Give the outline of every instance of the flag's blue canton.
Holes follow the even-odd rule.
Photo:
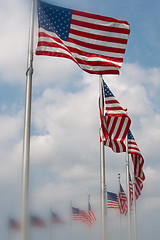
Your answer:
[[[135,140],[132,134],[130,128],[128,131],[128,139],[133,140]]]
[[[68,39],[71,21],[72,13],[72,11],[73,10],[55,6],[41,1],[40,0],[38,8],[39,22],[39,27],[41,27],[48,31],[54,32],[55,33],[63,40],[67,41]]]
[[[109,192],[107,192],[107,196],[108,200],[112,200],[116,202],[117,202],[117,194]]]
[[[105,82],[103,80],[104,89],[105,97],[114,97],[113,93],[112,93]]]
[[[56,215],[53,211],[52,213],[52,217],[56,218],[57,217],[57,213]]]
[[[124,191],[122,185],[120,183],[120,192],[123,193]]]
[[[75,214],[79,214],[79,209],[77,208],[72,207],[72,213]]]

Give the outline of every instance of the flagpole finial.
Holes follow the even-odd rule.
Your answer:
[[[120,176],[120,173],[118,173],[118,176]]]
[[[127,112],[127,108],[123,108],[125,109],[123,110]]]
[[[90,197],[90,194],[88,194],[88,197]]]

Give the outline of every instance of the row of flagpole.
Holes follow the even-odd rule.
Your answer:
[[[21,225],[22,223],[21,232],[21,240],[28,240],[29,230],[28,222],[29,194],[29,175],[30,155],[30,141],[31,121],[31,108],[32,90],[32,86],[33,66],[33,53],[34,33],[34,20],[35,4],[35,0],[31,0],[31,8],[30,27],[29,32],[28,53],[27,69],[26,74],[26,94],[25,107],[24,128],[23,147],[22,168],[22,193],[21,198],[22,196],[21,205]]]
[[[21,233],[21,240],[28,240],[29,227],[28,224],[28,218],[29,196],[29,174],[30,152],[30,137],[31,115],[31,109],[32,87],[33,63],[33,57],[34,23],[35,0],[32,0],[31,11],[30,28],[29,35],[28,58],[27,64],[26,81],[26,92],[25,111],[24,128],[23,151],[23,159],[22,174],[22,194],[21,217],[21,222],[22,226]],[[105,156],[104,141],[100,141],[100,174],[101,208],[101,240],[108,240],[107,234],[106,221],[106,195],[105,188],[106,184],[105,169]],[[127,179],[128,213],[128,240],[132,240],[131,237],[131,215],[130,199],[129,176],[129,165],[128,146],[128,142],[126,138],[126,173]],[[101,104],[103,104],[103,96],[102,81],[102,77],[100,74],[99,78],[101,95],[100,96],[101,100]],[[135,212],[134,210],[134,219],[136,219],[136,209],[134,205]],[[105,111],[102,105],[101,107],[101,111]],[[104,112],[102,112],[102,117],[104,117]],[[71,240],[72,240],[72,231],[71,233]],[[102,131],[102,129],[99,130]],[[135,205],[135,199],[134,202]],[[72,222],[71,225],[72,227]]]
[[[102,240],[107,240],[108,238],[107,228],[106,219],[107,212],[105,206],[106,200],[106,196],[105,192],[107,192],[106,187],[105,164],[105,154],[104,141],[100,141],[100,175],[101,195],[101,234]],[[135,189],[134,171],[133,169],[133,197],[134,221],[133,225],[134,227],[133,232],[133,236],[132,237],[131,226],[131,202],[130,183],[130,169],[129,162],[128,143],[128,133],[126,136],[126,182],[127,200],[128,212],[127,216],[128,220],[128,240],[137,239],[136,226],[136,208]],[[103,104],[103,99],[104,99],[103,95],[102,82],[102,76],[99,76],[100,85],[100,104]],[[104,116],[104,106],[101,106],[101,114],[103,118]],[[102,128],[100,128],[100,136],[104,135],[103,134],[102,132]],[[118,178],[119,186],[120,187],[120,173]],[[120,226],[121,224],[121,216],[120,218]],[[124,109],[125,112],[128,109]],[[120,189],[119,188],[119,191],[120,193]],[[134,169],[134,165],[133,168]]]

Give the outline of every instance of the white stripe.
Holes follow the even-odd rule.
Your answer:
[[[121,107],[119,103],[107,103],[106,106],[107,108],[112,107],[114,108]],[[107,98],[107,100],[108,100],[108,99]]]
[[[72,56],[74,55],[75,58],[87,61],[93,61],[106,62],[110,63],[115,64],[115,62],[113,61],[108,60],[103,58],[95,57],[88,57],[80,55],[76,53],[73,53]],[[39,37],[39,42],[43,41],[46,42],[52,42],[57,44],[68,49],[64,44],[60,43],[53,39],[48,37]],[[49,51],[53,52],[53,47],[46,47],[47,48],[49,49],[47,51]],[[118,65],[119,67],[123,64],[116,62],[116,65]],[[57,35],[55,35],[55,36],[58,40]],[[42,47],[37,47],[40,48]],[[49,48],[51,49],[50,51]]]
[[[116,114],[121,114],[125,112],[122,110],[113,110],[115,109],[111,110],[108,110],[104,109],[104,114],[111,114],[115,115]]]
[[[123,152],[123,148],[121,143],[119,142],[121,141],[117,141],[117,143],[119,147],[119,151],[122,152]]]
[[[74,53],[74,57],[82,60],[89,61],[93,61],[106,62],[118,65],[119,67],[123,64],[121,64],[117,62],[111,61],[103,58],[95,57],[88,57],[80,55],[76,53]]]
[[[116,124],[114,128],[114,130],[112,134],[113,139],[117,133],[118,130],[121,122],[122,117],[119,117],[117,120]]]
[[[108,133],[109,135],[113,122],[115,117],[110,117],[110,121],[108,127]],[[107,118],[109,117],[105,117]],[[109,119],[107,119],[107,120],[108,120]]]
[[[82,51],[93,54],[96,54],[104,56],[119,58],[123,58],[124,56],[124,54],[120,53],[109,52],[100,50],[98,50],[90,48],[84,47],[78,44],[67,42],[65,42],[66,46],[71,47],[73,47]]]
[[[83,69],[97,71],[95,70],[99,71],[100,69],[100,71],[109,70],[117,70],[117,67],[103,66],[96,66],[81,64],[78,65],[81,66]]]
[[[83,51],[87,53],[91,53],[100,55],[101,54],[103,56],[110,57],[123,58],[124,54],[119,53],[115,53],[103,51],[95,50],[96,49],[91,49],[84,47],[80,46],[80,45],[61,40],[64,44],[65,45],[68,47],[73,47],[80,50],[81,51]],[[44,32],[52,37],[57,38],[58,38],[56,34],[51,32],[45,31],[44,29],[40,28],[40,32]],[[48,38],[49,37],[46,37],[46,41]],[[121,63],[120,63],[121,65],[120,66],[123,64]],[[54,43],[54,38],[53,41]],[[57,43],[56,40],[55,42]],[[116,65],[116,62],[115,63]]]
[[[61,48],[54,47],[50,48],[52,47],[41,46],[38,46],[37,49],[37,51],[44,51],[51,52],[56,53],[54,52],[58,53],[59,52],[60,53],[67,54],[67,55],[72,57],[73,58],[74,58],[69,52]]]
[[[125,120],[121,129],[119,136],[119,137],[121,140],[126,129],[126,127],[128,123],[128,118],[125,118]]]
[[[126,49],[126,44],[124,44],[112,42],[103,41],[90,38],[79,36],[75,34],[69,33],[69,38],[79,40],[83,42],[90,43],[95,45],[99,45],[109,47],[122,49]]]
[[[128,39],[128,34],[124,34],[120,33],[110,32],[99,30],[97,30],[85,27],[74,25],[76,24],[71,24],[70,28],[76,30],[84,32],[98,35],[103,36],[117,38],[124,39]]]
[[[93,24],[105,26],[112,27],[127,29],[131,28],[130,27],[128,24],[115,22],[99,20],[93,18],[89,18],[84,16],[80,16],[75,14],[72,14],[72,19],[85,22],[89,23],[93,23]]]
[[[116,150],[116,146],[114,142],[114,141],[111,140],[112,144],[112,148],[115,153],[117,149]]]

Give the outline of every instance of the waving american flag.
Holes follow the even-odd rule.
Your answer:
[[[144,160],[138,147],[132,133],[130,129],[129,128],[128,135],[128,153],[131,154],[132,159],[134,167],[134,173],[135,177],[137,177],[141,179],[143,182],[145,179],[145,175],[143,171]]]
[[[130,118],[129,117],[124,110],[120,105],[120,103],[118,102],[113,94],[103,79],[102,82],[102,92],[99,94],[103,97],[100,97],[99,106],[100,110],[101,130],[102,128],[101,135],[101,141],[104,141],[106,145],[110,147],[113,151],[118,152],[125,152],[126,148],[124,142],[130,126],[131,122]]]
[[[39,25],[38,44],[36,54],[39,55],[43,55],[67,58],[73,60],[80,68],[89,73],[96,74],[118,74],[122,64],[129,35],[130,31],[130,27],[127,21],[120,21],[116,19],[69,9],[52,5],[42,1],[38,1],[38,19]]]

